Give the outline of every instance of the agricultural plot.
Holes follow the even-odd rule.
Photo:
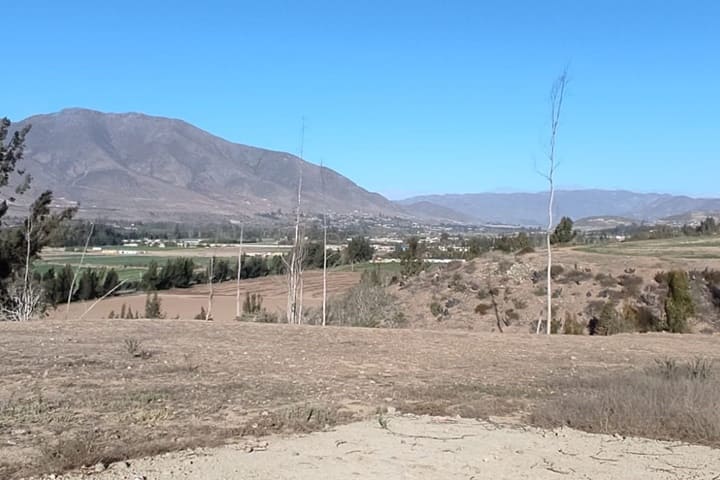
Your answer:
[[[632,256],[677,259],[720,259],[720,237],[702,237],[698,238],[678,237],[677,238],[657,240],[629,241],[597,246],[590,246],[576,247],[577,251],[619,256]]]

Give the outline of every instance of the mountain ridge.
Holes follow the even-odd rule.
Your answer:
[[[632,220],[653,222],[676,215],[684,215],[690,212],[705,212],[720,211],[720,198],[697,198],[684,195],[676,195],[656,193],[639,193],[626,190],[575,189],[571,190],[557,190],[554,211],[555,221],[564,215],[576,219],[601,216],[625,217]],[[530,226],[543,226],[547,221],[548,191],[534,193],[492,193],[446,194],[414,196],[397,202],[410,210],[412,205],[420,203],[431,204],[470,218],[477,223],[499,223]]]
[[[12,125],[18,129],[30,123],[33,127],[27,137],[23,166],[34,178],[33,189],[52,189],[57,199],[80,203],[82,211],[91,216],[107,215],[129,217],[191,217],[195,215],[235,217],[294,210],[297,196],[297,181],[301,165],[303,177],[303,211],[316,214],[327,208],[332,213],[406,216],[402,208],[374,192],[369,192],[335,171],[308,162],[288,153],[230,142],[181,120],[136,113],[107,113],[81,108],[68,108],[55,113],[35,115]]]

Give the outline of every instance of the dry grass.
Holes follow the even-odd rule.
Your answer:
[[[717,406],[717,400],[720,396],[720,378],[713,370],[710,362],[703,358],[684,362],[665,360],[650,368],[591,378],[575,378],[558,386],[562,394],[538,405],[531,417],[532,423],[544,427],[566,426],[596,433],[618,434],[702,444],[716,447],[720,446],[720,410]]]
[[[719,356],[718,336],[620,335],[615,337],[507,335],[444,331],[390,330],[164,320],[101,320],[15,324],[0,324],[0,464],[0,478],[10,479],[192,446],[238,441],[244,435],[259,435],[279,431],[307,431],[370,416],[379,409],[393,406],[403,411],[480,417],[528,411],[553,395],[551,386],[577,378],[584,372],[625,371],[636,365],[651,367],[655,358],[673,357],[690,359],[696,355]],[[151,357],[128,355],[125,338],[136,339],[141,349],[152,353]]]

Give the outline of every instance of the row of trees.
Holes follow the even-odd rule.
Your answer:
[[[67,302],[68,298],[72,301],[82,301],[100,298],[113,291],[121,282],[115,269],[84,269],[76,275],[75,269],[68,264],[56,271],[53,267],[42,274],[36,273],[34,277],[35,282],[41,286],[45,303],[54,306]],[[73,286],[74,277],[76,281]]]

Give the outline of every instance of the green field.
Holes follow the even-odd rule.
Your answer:
[[[657,240],[628,241],[602,245],[575,247],[577,251],[601,254],[627,256],[637,256],[658,258],[687,259],[720,259],[720,237],[702,237],[698,238],[676,237],[676,238]]]
[[[168,260],[180,257],[176,256],[126,255],[122,256],[108,255],[85,255],[81,265],[85,267],[100,269],[104,268],[113,269],[117,272],[120,279],[129,281],[140,280],[150,263],[154,261],[162,267]],[[34,263],[34,271],[42,274],[51,268],[59,269],[69,264],[75,268],[80,266],[81,254],[69,254],[67,255],[52,255],[42,258]],[[207,266],[210,257],[197,257],[192,257],[193,262],[198,266]]]

